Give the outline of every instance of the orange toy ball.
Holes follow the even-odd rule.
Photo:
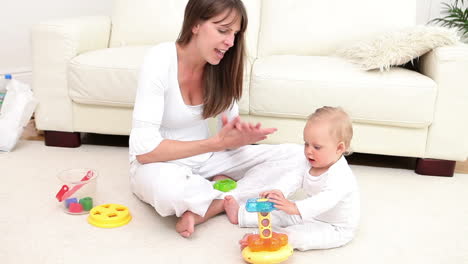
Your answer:
[[[264,250],[264,245],[263,247],[264,242],[257,233],[252,235],[249,235],[247,239],[248,245],[253,252],[261,251]]]
[[[247,238],[248,246],[252,252],[265,251],[276,251],[280,249],[282,247],[288,244],[288,238],[286,234],[282,234],[273,232],[273,233],[272,237],[267,239],[263,239],[257,234],[249,235]]]

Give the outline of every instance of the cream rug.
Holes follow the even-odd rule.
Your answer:
[[[0,153],[0,166],[1,170],[0,197],[2,211],[0,215],[0,264],[32,263],[40,264],[147,263],[243,263],[237,242],[248,229],[241,229],[229,223],[223,214],[204,224],[198,226],[193,237],[189,239],[182,238],[174,231],[175,217],[162,218],[149,206],[139,201],[129,190],[128,175],[127,148],[87,145],[74,149],[46,147],[40,141],[20,141],[12,153]],[[297,252],[285,263],[393,263],[423,263],[427,264],[444,263],[468,263],[468,174],[457,174],[452,178],[421,176],[409,170],[352,165],[361,187],[362,209],[362,219],[360,229],[354,241],[343,248]],[[64,169],[90,167],[99,171],[97,203],[117,203],[128,206],[134,219],[127,225],[112,229],[101,229],[88,224],[85,215],[77,216],[64,214],[54,196],[61,185],[55,176]]]

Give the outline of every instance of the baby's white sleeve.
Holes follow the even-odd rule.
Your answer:
[[[342,194],[335,191],[325,190],[313,196],[307,198],[303,200],[299,200],[295,202],[301,216],[304,221],[309,220],[313,220],[315,217],[336,206],[342,197]]]

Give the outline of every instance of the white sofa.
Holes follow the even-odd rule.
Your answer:
[[[465,160],[468,156],[468,85],[468,47],[462,44],[434,49],[420,59],[420,72],[397,67],[387,72],[363,71],[343,59],[332,56],[336,50],[364,37],[387,30],[415,25],[416,17],[416,0],[361,0],[349,1],[293,0],[289,1],[271,0],[244,0],[249,16],[247,43],[249,58],[240,110],[243,117],[254,122],[262,122],[265,126],[279,128],[278,132],[268,138],[265,143],[302,142],[302,130],[307,116],[317,108],[326,105],[338,105],[348,111],[353,119],[355,134],[352,144],[354,152],[423,158],[431,164],[452,169],[456,160]],[[35,115],[38,128],[45,131],[46,145],[75,147],[80,145],[80,132],[122,135],[129,135],[139,66],[148,47],[161,42],[176,40],[181,24],[186,0],[116,0],[112,16],[82,17],[42,22],[32,28],[33,53],[33,90],[40,102]],[[433,173],[422,169],[423,174]]]

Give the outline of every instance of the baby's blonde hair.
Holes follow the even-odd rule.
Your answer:
[[[345,146],[345,155],[351,154],[350,144],[353,136],[353,131],[352,122],[349,116],[341,107],[336,107],[324,106],[319,108],[313,113],[309,116],[307,122],[320,121],[329,121],[331,125],[331,129],[330,133],[337,139],[344,142]]]

